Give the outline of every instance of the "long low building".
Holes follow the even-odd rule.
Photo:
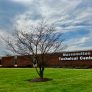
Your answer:
[[[66,51],[64,52],[51,54],[47,54],[48,60],[46,60],[45,65],[47,67],[56,67],[71,68],[92,68],[92,50],[86,50],[84,51],[76,51],[66,52]],[[2,57],[0,60],[0,67],[33,67],[32,62],[32,55],[31,57],[29,56],[8,56],[6,57]]]

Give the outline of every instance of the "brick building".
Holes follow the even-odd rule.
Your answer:
[[[51,54],[47,54],[46,57],[46,67],[60,67],[75,68],[92,68],[92,50],[86,50],[84,51],[78,51],[66,52]],[[0,58],[0,67],[33,67],[32,62],[32,56],[16,56],[18,57],[14,56],[7,56],[9,57],[4,57]]]

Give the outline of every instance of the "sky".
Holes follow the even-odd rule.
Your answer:
[[[92,0],[0,0],[0,35],[4,36],[5,37],[13,32],[15,23],[16,24],[18,24],[18,27],[23,27],[26,25],[33,24],[42,19],[44,19],[50,22],[51,23],[55,23],[55,25],[58,31],[63,33],[63,38],[65,39],[64,44],[67,45],[66,51],[81,50],[92,50]],[[0,49],[0,55],[5,55],[5,50],[6,46],[1,40]]]

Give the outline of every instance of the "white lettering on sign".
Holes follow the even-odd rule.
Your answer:
[[[69,53],[63,53],[63,56],[75,56],[86,55],[90,55],[92,53],[88,52],[73,52]]]
[[[85,57],[81,56],[80,59],[81,60],[92,60],[92,57],[91,56]]]
[[[79,57],[63,57],[65,58],[59,57],[60,62],[62,59],[62,61],[69,60],[92,60],[92,57],[90,56],[86,57],[80,56],[82,57],[77,58]]]
[[[65,58],[59,57],[59,60],[63,60],[61,61],[66,60],[78,60],[78,57],[63,57]]]
[[[90,56],[91,54],[91,52],[69,52],[71,53],[67,52],[69,53],[63,53],[63,57],[59,57],[60,62],[62,59],[62,61],[66,61],[75,60],[73,61],[78,60],[92,60],[92,56]]]

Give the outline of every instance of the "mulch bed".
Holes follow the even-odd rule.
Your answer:
[[[36,78],[32,80],[27,80],[30,82],[44,82],[52,80],[53,79],[47,78]]]

